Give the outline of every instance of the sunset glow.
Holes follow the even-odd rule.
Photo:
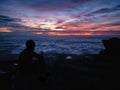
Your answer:
[[[44,33],[42,32],[35,32],[35,34],[36,34],[40,35]]]
[[[0,28],[0,32],[12,32],[10,29],[6,28]]]
[[[53,36],[92,36],[94,34],[91,32],[80,32],[72,33],[60,32],[49,32],[48,35]]]
[[[8,0],[4,0],[0,1],[0,28],[3,28],[4,26],[4,29],[0,29],[0,32],[29,32],[34,32],[35,34],[44,35],[42,34],[48,35],[59,36],[63,36],[74,35],[72,36],[78,35],[76,36],[83,35],[95,35],[95,33],[88,33],[88,31],[113,31],[118,31],[119,34],[120,30],[120,1],[118,0],[51,0],[30,0],[32,1],[26,0],[14,0],[11,2]],[[85,31],[82,33],[83,34],[74,32],[75,33],[69,33],[72,31]],[[45,33],[40,33],[41,31],[45,31]],[[51,32],[53,31],[61,31],[59,32]],[[64,31],[68,31],[68,33],[64,33]],[[112,32],[111,33],[112,36]]]
[[[48,23],[46,23],[40,26],[42,27],[39,28],[46,29],[54,30],[56,26],[54,24]]]

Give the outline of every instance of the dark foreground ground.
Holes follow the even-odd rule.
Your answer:
[[[120,89],[120,78],[119,80],[120,74],[120,63],[118,62],[112,61],[114,62],[101,60],[100,59],[97,55],[77,56],[67,56],[63,54],[59,55],[57,55],[57,58],[52,57],[54,56],[54,55],[46,58],[47,62],[46,64],[47,66],[47,72],[48,72],[45,77],[46,80],[42,79],[40,79],[35,76],[31,81],[27,79],[23,80],[23,78],[18,78],[19,74],[18,76],[17,69],[18,69],[16,60],[1,60],[0,63],[0,90],[69,90],[69,89],[74,90],[110,90],[115,90]],[[22,89],[23,83],[24,85],[24,89]],[[8,58],[11,59],[13,58]],[[27,84],[30,83],[29,85]],[[71,58],[72,57],[74,58]],[[55,60],[56,59],[58,60]],[[19,80],[20,79],[22,80]],[[29,86],[29,89],[28,88]]]

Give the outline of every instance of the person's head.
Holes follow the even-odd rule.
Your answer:
[[[28,50],[32,50],[33,51],[35,47],[35,42],[32,40],[27,40],[26,43],[26,47]]]

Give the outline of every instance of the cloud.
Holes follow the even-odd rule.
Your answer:
[[[55,23],[60,24],[62,23],[66,20],[60,20],[62,19],[56,21],[58,22]]]
[[[8,16],[0,15],[0,27],[12,27],[12,25],[17,23],[21,21],[21,20],[17,18],[13,18]]]
[[[118,5],[112,8],[112,9],[116,11],[116,10],[120,10],[120,5]]]
[[[117,26],[118,28],[119,23],[114,23],[118,21],[119,19],[119,15],[118,15],[120,8],[119,0],[108,1],[108,0],[66,0],[11,0],[13,1],[7,0],[1,0],[0,3],[0,14],[1,12],[0,19],[0,27],[8,27],[13,29],[13,28],[17,30],[18,29],[23,29],[37,28],[39,29],[43,27],[40,26],[48,26],[49,29],[50,25],[51,25],[52,28],[54,25],[54,29],[56,26],[58,29],[63,28],[61,29],[72,30],[89,30],[101,27],[102,25],[105,27]],[[12,17],[17,17],[15,18]]]
[[[63,10],[68,6],[70,5],[68,4],[66,4],[66,1],[62,0],[51,0],[53,1],[47,0],[41,0],[43,1],[39,0],[34,0],[30,1],[26,0],[28,1],[24,3],[24,0],[20,1],[22,0],[18,1],[23,5],[23,7],[37,11],[41,11],[45,12],[48,11],[46,12],[50,11],[50,12],[54,11]],[[71,0],[67,0],[67,2],[70,1]]]
[[[21,30],[28,28],[30,28],[23,25],[19,23],[23,22],[20,20],[22,19],[17,18],[13,18],[8,16],[0,15],[0,28],[6,28],[10,29],[14,31]]]
[[[96,24],[92,26],[91,27],[92,30],[100,30],[100,31],[102,30],[105,31],[103,30],[107,31],[105,30],[110,31],[110,30],[119,31],[120,29],[120,21],[115,21],[113,22],[108,22],[104,23]]]
[[[69,26],[67,27],[71,26],[75,27],[79,27],[80,22],[76,21],[71,21],[73,22],[69,22],[62,25],[65,26]]]
[[[116,22],[114,22],[106,24],[103,25],[107,26],[120,26],[120,21]]]
[[[66,12],[73,10],[78,10],[78,8],[81,8],[81,5],[85,5],[85,4],[90,2],[94,0],[51,0],[53,1],[49,0],[32,0],[30,1],[26,0],[28,1],[21,0],[19,1],[22,6],[28,9],[30,9],[41,13],[41,11],[45,13],[46,12],[52,12],[50,13],[55,12],[53,13],[59,12],[57,13],[61,12],[65,12],[68,11]]]
[[[99,14],[110,13],[115,12],[120,10],[120,5],[116,5],[116,6],[109,8],[111,7],[103,8],[99,9],[88,14],[86,14],[86,16],[90,16],[95,14]]]
[[[71,0],[72,2],[77,4],[80,3],[84,4],[85,3],[93,1],[94,0]]]
[[[120,21],[116,21],[112,22],[102,23],[98,25],[99,27],[104,26],[109,26],[107,27],[114,26],[119,26],[120,28]]]
[[[56,29],[62,29],[64,27],[56,27]]]
[[[15,18],[14,18],[7,16],[0,15],[0,23],[4,23],[15,22],[21,22],[21,19]]]

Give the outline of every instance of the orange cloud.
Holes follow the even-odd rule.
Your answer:
[[[12,32],[10,29],[6,28],[0,28],[0,32]]]
[[[103,26],[102,28],[102,26],[98,28],[95,30],[100,30],[107,31],[111,30],[118,31],[120,30],[120,26],[106,26],[108,27]]]
[[[42,35],[44,33],[42,32],[35,32],[35,34]]]
[[[71,32],[73,33],[65,32],[48,32],[48,35],[53,36],[90,36],[94,35],[93,32]]]

